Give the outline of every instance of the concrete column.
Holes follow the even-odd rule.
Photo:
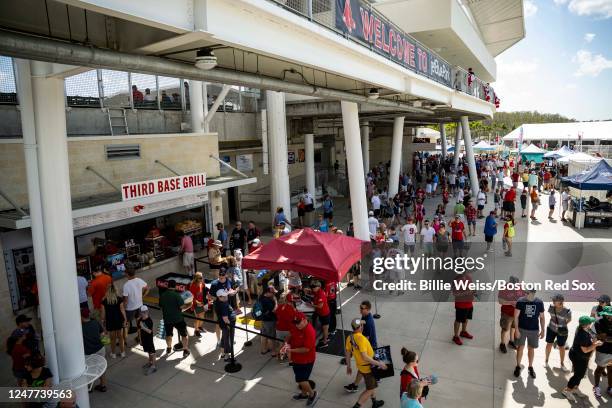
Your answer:
[[[461,125],[460,121],[459,123],[458,121],[456,128],[455,140],[454,147],[454,151],[453,166],[455,170],[456,172],[458,168],[458,167],[460,148],[460,140],[462,132]]]
[[[290,188],[288,168],[287,132],[286,125],[285,102],[284,92],[266,91],[267,113],[268,144],[269,152],[269,162],[271,181],[271,207],[274,214],[277,207],[282,207],[288,219],[291,218],[290,193]]]
[[[471,137],[471,134],[469,126],[468,116],[461,116],[461,124],[465,147],[468,164],[471,187],[472,197],[475,197],[479,190],[479,182],[478,177],[476,171],[475,160]]]
[[[314,156],[314,134],[306,134],[304,138],[305,152],[305,165],[306,187],[309,193],[310,192],[314,198],[316,195],[315,171]]]
[[[361,149],[358,110],[357,103],[341,101],[341,105],[347,161],[347,174],[349,182],[351,205],[352,219],[356,238],[366,241],[370,240],[368,225],[367,218],[368,220],[363,161],[363,157]]]
[[[442,158],[445,159],[447,154],[447,144],[445,128],[445,124],[441,123],[439,126],[440,130],[441,150]]]
[[[203,112],[203,117],[204,119],[208,114],[208,96],[207,89],[208,83],[206,82],[202,82],[202,90]],[[205,122],[203,118],[202,120],[204,122],[203,127],[203,131],[207,133],[210,131],[209,127],[209,123]]]
[[[66,114],[64,104],[64,78],[46,76],[51,72],[51,64],[41,62],[31,61],[32,88],[35,123],[35,131],[38,138],[38,150],[40,190],[44,236],[46,247],[49,287],[57,353],[59,381],[80,377],[85,371],[85,362],[78,294],[73,231],[66,122]],[[90,407],[87,389],[83,387],[76,392],[78,406],[86,408]]]
[[[361,141],[363,157],[363,164],[365,171],[365,173],[369,172],[370,168],[370,158],[369,135],[369,122],[364,122],[361,127]]]
[[[334,143],[330,148],[330,167],[334,168],[333,167],[333,166],[336,160],[336,151],[335,140]]]
[[[204,132],[204,112],[203,103],[202,86],[202,82],[200,81],[189,80],[189,96],[191,119],[191,126],[192,132]]]
[[[399,187],[399,178],[402,153],[403,130],[404,124],[404,117],[394,117],[393,134],[391,152],[391,159],[389,179],[389,185],[388,189],[390,198],[394,197],[398,193]]]
[[[26,173],[32,238],[35,261],[40,315],[45,352],[46,364],[53,374],[55,384],[59,383],[59,378],[52,309],[51,308],[51,296],[49,290],[49,281],[41,202],[40,191],[37,144],[36,137],[34,108],[32,94],[32,80],[29,60],[15,59],[14,61],[19,99],[25,161],[26,165]]]

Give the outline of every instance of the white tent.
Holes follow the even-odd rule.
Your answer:
[[[484,141],[481,141],[472,147],[475,150],[486,150],[490,151],[492,150],[496,150],[496,148],[495,147],[490,145],[489,143]]]
[[[557,161],[560,163],[578,162],[583,163],[594,163],[599,161],[603,159],[601,158],[592,156],[588,154],[580,152],[578,152],[561,158]]]
[[[538,147],[534,144],[530,144],[529,146],[520,149],[521,154],[525,153],[530,154],[544,153],[547,151]]]
[[[557,159],[574,154],[575,152],[570,149],[569,147],[564,145],[559,149],[545,153],[543,157],[546,158],[550,158]]]

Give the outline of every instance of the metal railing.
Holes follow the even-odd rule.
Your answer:
[[[432,74],[431,68],[426,73],[400,65],[430,79],[459,91],[466,93],[493,104],[495,103],[495,94],[492,87],[474,75],[472,83],[468,86],[468,72],[462,68],[449,63],[435,52],[410,35],[388,21],[386,22],[393,26],[393,29],[397,32],[410,39],[422,49],[426,51],[440,61],[451,67],[451,85],[440,80],[438,76]],[[364,42],[353,36],[348,36],[341,30],[335,26],[336,18],[335,4],[337,0],[268,0],[294,13],[321,25],[337,33],[341,36],[357,43],[375,52],[372,44]],[[373,9],[372,5],[365,0],[360,0],[369,5],[370,13]]]

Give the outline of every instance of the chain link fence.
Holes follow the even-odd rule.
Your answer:
[[[12,58],[0,56],[0,104],[17,104],[18,102],[16,90],[16,85],[14,71],[13,69]]]
[[[65,80],[65,92],[68,106],[83,107],[100,107],[100,101],[98,83],[98,74],[97,70],[91,70],[79,74],[68,77]]]
[[[129,76],[127,72],[123,72],[110,70],[101,70],[101,74],[103,94],[103,102],[105,107],[122,108],[126,108],[131,106],[130,101],[130,95]]]

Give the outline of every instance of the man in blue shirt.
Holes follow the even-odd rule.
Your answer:
[[[227,232],[225,231],[223,223],[220,222],[216,224],[217,231],[218,229],[218,234],[217,238],[222,244],[221,253],[222,257],[225,257],[229,248],[229,237]]]
[[[486,248],[488,252],[493,252],[492,244],[495,236],[497,232],[497,223],[495,217],[495,211],[491,211],[485,220],[484,232],[486,244]]]
[[[527,295],[519,299],[516,304],[514,317],[516,344],[517,348],[516,361],[516,366],[514,372],[514,377],[519,377],[521,369],[520,365],[526,341],[528,348],[528,371],[530,376],[535,379],[536,375],[533,368],[533,364],[535,349],[538,348],[539,339],[543,339],[545,334],[544,328],[545,328],[544,306],[543,302],[539,298],[535,297],[536,290],[526,290]]]

